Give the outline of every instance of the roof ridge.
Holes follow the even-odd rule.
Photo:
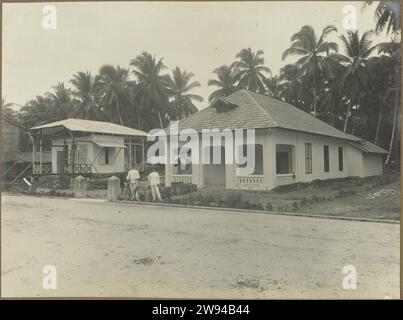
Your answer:
[[[274,120],[269,113],[264,110],[264,109],[252,96],[248,90],[244,89],[243,89],[246,93],[251,99],[258,108],[274,123],[274,126],[278,126],[278,125],[277,121]]]

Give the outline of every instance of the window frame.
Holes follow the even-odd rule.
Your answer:
[[[339,171],[342,172],[344,171],[344,153],[343,146],[339,146],[338,149],[338,161]]]
[[[259,143],[255,143],[254,145],[255,157],[255,161],[254,172],[248,175],[249,176],[264,176],[264,149],[263,145]],[[237,152],[243,156],[247,156],[247,148],[248,144],[241,144],[243,145],[238,145],[238,149]],[[236,164],[238,169],[239,168],[245,168],[247,165],[247,163],[243,164]],[[259,167],[256,165],[258,156],[260,157]],[[244,176],[240,174],[238,172],[240,170],[237,170],[237,174],[239,176]]]
[[[294,160],[295,154],[295,146],[290,144],[276,144],[275,149],[275,161],[276,159],[275,166],[276,174],[277,176],[286,175],[295,175],[295,158]],[[288,172],[286,173],[282,173],[278,172],[278,153],[286,153],[288,158]],[[286,150],[277,150],[282,148]]]
[[[305,144],[305,174],[311,174],[313,173],[313,169],[312,152],[312,143],[308,142],[306,143]]]
[[[330,171],[330,150],[329,145],[324,145],[323,151],[324,153],[323,152],[324,159],[323,157],[324,163],[324,171],[325,173],[329,173]]]

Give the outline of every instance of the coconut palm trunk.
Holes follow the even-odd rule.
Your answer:
[[[313,112],[315,117],[317,117],[317,93],[316,82],[314,79],[313,84]]]
[[[161,130],[163,127],[162,118],[161,117],[160,110],[157,111],[160,124]]]
[[[394,144],[396,128],[396,123],[397,119],[399,99],[400,99],[399,94],[399,89],[398,78],[399,74],[397,72],[395,75],[396,82],[395,95],[394,112],[393,125],[392,130],[389,147],[388,154],[387,158],[385,162],[386,166],[390,162]]]
[[[141,128],[141,124],[139,115],[138,108],[135,108],[136,112],[136,116],[139,130],[143,129]]]
[[[119,121],[122,126],[124,125],[121,114],[121,109],[120,104],[121,103],[117,102],[117,106],[118,116]]]
[[[378,142],[380,129],[383,113],[383,101],[384,100],[380,99],[380,110],[378,120],[376,132],[374,142],[374,144],[377,144]]]
[[[344,133],[346,133],[349,119],[350,118],[351,108],[352,102],[351,104],[351,99],[350,99],[347,110],[346,115],[346,117],[344,127]]]

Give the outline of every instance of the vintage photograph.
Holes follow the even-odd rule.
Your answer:
[[[54,298],[299,299],[400,299],[400,192],[401,40],[400,1],[145,1],[2,3],[1,157],[1,298]]]

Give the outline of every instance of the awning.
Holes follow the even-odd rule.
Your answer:
[[[366,141],[361,141],[357,142],[358,143],[354,142],[350,144],[357,148],[366,153],[373,153],[384,154],[388,154],[388,152],[382,148],[370,142]]]
[[[126,148],[126,146],[124,144],[116,142],[110,141],[92,141],[96,144],[101,147],[121,148]]]

